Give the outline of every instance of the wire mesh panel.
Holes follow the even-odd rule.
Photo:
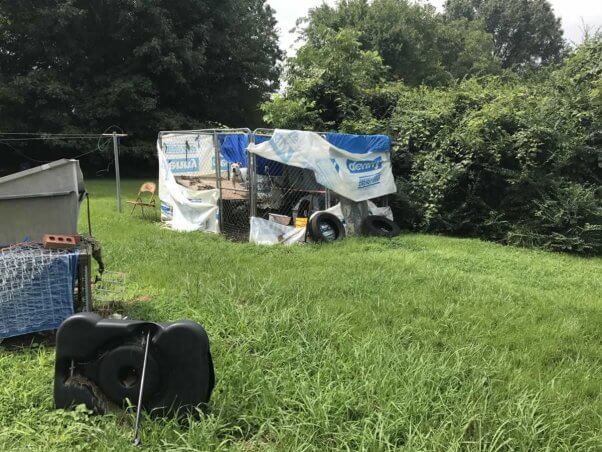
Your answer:
[[[330,193],[316,181],[313,171],[288,165],[258,156],[253,156],[252,166],[254,173],[254,186],[252,203],[255,216],[273,220],[283,224],[289,224],[301,227],[305,226],[308,218],[312,212],[327,209],[330,205]],[[259,143],[270,140],[270,135],[266,133],[256,133],[254,142]]]
[[[58,328],[62,321],[73,314],[73,291],[78,253],[71,251],[45,249],[39,245],[28,244],[13,246],[0,251],[0,338],[9,337]]]
[[[124,301],[126,294],[126,274],[122,272],[104,271],[101,279],[94,284],[95,298],[95,302],[106,303],[117,301]]]
[[[212,134],[199,131],[179,131],[177,132],[164,132],[161,137],[161,144],[162,150],[166,157],[169,168],[177,183],[193,191],[217,189],[217,164],[214,139]]]
[[[251,131],[247,129],[222,129],[214,131],[214,139],[216,143],[216,157],[220,163],[217,167],[220,193],[220,224],[222,233],[227,237],[233,240],[247,241],[249,233],[250,203],[250,160],[247,150],[247,146],[252,139]]]
[[[168,193],[169,189],[163,190],[160,183],[162,219],[178,229],[195,230],[203,230],[223,233],[229,238],[247,240],[249,231],[250,199],[248,177],[249,160],[247,153],[247,146],[252,136],[249,129],[208,129],[192,131],[161,132],[160,137],[161,150],[169,171],[177,185],[185,188],[181,195],[188,200],[178,203],[178,199]],[[179,214],[174,216],[174,208]],[[186,224],[182,227],[183,219]]]

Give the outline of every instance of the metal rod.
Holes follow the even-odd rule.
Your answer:
[[[141,441],[139,435],[139,426],[141,413],[143,393],[146,373],[147,361],[149,349],[151,331],[149,330],[146,336],[145,350],[143,362],[142,373],[140,383],[140,387],[138,401],[137,406],[135,423],[134,428],[134,435],[133,444],[137,446],[141,445]]]
[[[257,188],[256,165],[256,158],[255,154],[247,151],[249,164],[248,173],[250,177],[249,185],[250,189],[250,217],[257,217]],[[255,134],[250,134],[251,143],[255,144]]]
[[[119,137],[114,131],[112,135],[113,141],[114,155],[115,167],[116,187],[117,209],[118,213],[122,213],[121,202],[120,175],[119,156],[118,141]]]
[[[90,204],[89,193],[87,192],[86,191],[87,210],[88,231],[90,237],[92,237],[91,218],[90,208]]]
[[[218,216],[219,223],[220,233],[223,233],[223,204],[222,191],[221,168],[221,155],[218,137],[217,133],[214,129],[213,134],[213,141],[215,150],[216,172],[216,186],[218,191],[219,201],[219,218]]]
[[[91,256],[89,252],[89,244],[86,248],[87,252],[85,253],[87,254],[85,262],[86,262],[84,272],[85,299],[86,312],[92,312],[92,308],[91,285]]]

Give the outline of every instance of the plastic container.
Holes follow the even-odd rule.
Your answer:
[[[290,224],[291,222],[291,217],[286,215],[283,215],[271,213],[269,215],[269,221],[277,223],[285,226]]]
[[[308,218],[304,217],[297,217],[295,220],[295,226],[298,230],[299,229],[307,227],[308,222]]]
[[[77,234],[77,223],[80,205],[85,193],[83,177],[77,160],[62,159],[0,178],[0,245],[7,245],[24,241],[41,242],[44,234],[65,235]]]

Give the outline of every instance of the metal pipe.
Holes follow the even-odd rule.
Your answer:
[[[91,256],[89,251],[89,247],[87,244],[86,249],[86,263],[84,271],[85,300],[86,308],[86,312],[92,312],[91,284]]]
[[[150,338],[151,333],[149,329],[146,337],[145,350],[143,362],[142,373],[140,383],[140,387],[138,401],[137,406],[135,423],[134,428],[134,437],[133,442],[134,446],[138,446],[142,444],[139,435],[139,426],[141,413],[143,393],[146,373],[147,362],[149,350]]]
[[[86,191],[87,210],[88,231],[90,237],[92,237],[91,218],[90,208],[90,204],[89,193],[87,192]]]
[[[257,217],[257,191],[256,158],[255,154],[248,152],[248,158],[249,164],[248,173],[250,176],[249,184],[250,192],[249,190],[250,200],[250,217]],[[255,144],[255,133],[250,134],[251,143]]]
[[[221,153],[219,148],[219,144],[218,135],[215,129],[213,132],[213,141],[215,150],[216,172],[216,185],[218,192],[219,199],[218,200],[219,211],[218,216],[219,223],[220,233],[223,233],[223,203],[222,192],[221,169]]]
[[[120,175],[119,158],[118,141],[118,137],[116,133],[117,132],[113,132],[112,137],[113,141],[114,155],[115,166],[116,188],[116,193],[117,209],[118,213],[122,213],[121,202]]]

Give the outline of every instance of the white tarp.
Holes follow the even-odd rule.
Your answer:
[[[258,217],[251,217],[250,222],[250,227],[249,242],[261,245],[271,245],[280,244],[291,245],[303,241],[305,234],[305,228],[296,228],[293,226],[284,225]]]
[[[277,244],[294,245],[292,244],[303,242],[305,238],[306,228],[296,228],[293,226],[284,225],[257,217],[251,217],[249,242],[262,245],[273,245]],[[390,207],[378,207],[373,203],[368,200],[368,207],[370,215],[375,215],[384,216],[393,221],[392,211]],[[347,226],[339,203],[325,211],[335,215],[341,220],[344,226]]]
[[[161,219],[174,230],[187,232],[200,230],[210,232],[219,233],[219,210],[218,206],[219,196],[217,188],[202,191],[190,190],[176,182],[175,176],[190,176],[215,175],[215,150],[212,136],[195,134],[168,134],[162,136],[157,145],[159,168],[159,196],[161,203]]]
[[[370,152],[363,154],[354,154],[338,148],[332,145],[315,132],[276,130],[270,140],[260,144],[250,144],[248,148],[250,152],[270,160],[293,166],[312,170],[318,183],[338,194],[353,201],[359,202],[387,195],[396,192],[396,188],[392,172],[389,152]]]

